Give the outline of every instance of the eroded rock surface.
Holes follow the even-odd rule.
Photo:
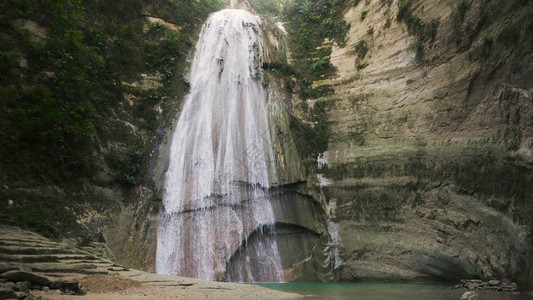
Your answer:
[[[87,299],[132,299],[142,297],[142,299],[215,298],[279,298],[283,299],[299,297],[298,296],[255,286],[212,282],[187,278],[159,275],[126,268],[107,260],[95,256],[91,253],[49,240],[37,234],[14,227],[0,226],[0,252],[2,264],[1,269],[11,269],[0,275],[8,283],[8,288],[4,282],[0,288],[0,295],[5,298],[18,297],[16,293],[26,293],[22,298],[27,297],[40,296],[47,299],[64,299],[68,296],[58,294],[56,289],[78,287],[78,281],[82,288],[86,284]],[[79,296],[73,295],[74,299]]]
[[[501,1],[489,4],[484,1],[471,1],[459,19],[457,1],[413,1],[410,7],[412,15],[427,23],[435,19],[438,25],[434,40],[422,43],[423,57],[417,59],[417,54],[409,49],[418,38],[404,21],[398,21],[399,1],[360,1],[345,12],[345,19],[351,24],[345,48],[333,47],[331,61],[338,71],[334,78],[321,81],[317,85],[334,87],[335,93],[317,100],[325,102],[329,148],[320,159],[324,183],[322,188],[329,206],[330,217],[338,226],[341,256],[345,266],[339,277],[345,280],[367,279],[464,278],[512,278],[523,283],[531,283],[533,256],[528,230],[532,217],[525,212],[532,202],[533,96],[531,43],[532,35],[520,25],[530,22],[532,4],[513,4]],[[358,55],[356,45],[364,40],[368,48],[367,55]],[[505,41],[509,29],[516,46],[508,47]],[[367,18],[360,18],[364,10]]]

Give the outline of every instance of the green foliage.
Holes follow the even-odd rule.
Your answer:
[[[175,79],[183,67],[181,62],[192,46],[190,38],[210,12],[221,7],[221,0],[194,1],[128,0],[123,1],[53,0],[34,1],[26,0],[7,0],[0,3],[0,23],[4,29],[0,39],[0,143],[4,145],[0,149],[2,169],[10,178],[32,178],[42,180],[63,181],[90,175],[94,167],[94,151],[93,132],[99,129],[99,118],[106,115],[123,100],[125,89],[121,82],[134,80],[142,72],[160,72],[167,80],[167,87],[171,80],[180,82]],[[166,16],[182,29],[177,33],[159,25],[154,25],[145,33],[143,11],[146,8],[158,15]],[[152,128],[157,121],[153,111],[141,109],[135,113],[147,121],[146,127]],[[20,25],[29,19],[40,27],[37,34]],[[165,88],[164,92],[169,93],[170,89]]]
[[[407,26],[409,31],[417,36],[420,40],[424,41],[433,41],[436,35],[438,26],[438,20],[433,20],[429,22],[424,21],[421,17],[413,15],[411,8],[411,0],[400,2],[399,9],[397,16],[397,21],[403,21]]]
[[[374,32],[374,28],[372,27],[367,30],[367,34],[370,36],[373,36]]]
[[[361,18],[361,22],[362,20],[363,22],[366,17],[368,13],[368,11],[364,10],[361,12],[360,20]]]
[[[180,32],[187,35],[195,33],[197,31],[197,27],[203,23],[209,13],[219,10],[223,7],[224,1],[218,0],[187,1],[175,0],[146,0],[148,1],[143,1],[146,7],[164,19],[172,22],[182,27]]]
[[[512,44],[516,42],[519,38],[520,36],[519,29],[514,25],[507,25],[502,28],[499,32],[497,36],[497,40],[499,43],[506,44]]]
[[[116,178],[118,182],[128,185],[137,185],[137,176],[139,172],[141,167],[142,157],[142,144],[139,142],[135,142],[131,148],[129,149],[124,158],[121,159],[120,164],[120,170],[117,175]]]
[[[384,29],[387,29],[391,27],[391,23],[392,23],[390,18],[387,18],[387,19],[384,25]]]
[[[163,89],[151,89],[140,95],[139,102],[136,106],[134,110],[134,117],[143,119],[143,128],[154,130],[157,128],[157,114],[155,110],[154,111],[154,106],[160,102],[164,93]]]
[[[399,6],[399,10],[397,16],[397,21],[403,21],[407,25],[409,32],[417,37],[417,40],[409,45],[408,49],[414,52],[416,56],[415,57],[418,62],[422,62],[424,58],[424,48],[425,43],[432,42],[436,36],[438,25],[439,25],[438,20],[433,20],[429,22],[424,21],[421,16],[415,16],[412,11],[411,6],[411,0],[405,0],[400,2]]]
[[[1,55],[12,68],[7,69],[2,78],[0,93],[1,108],[0,113],[2,120],[0,141],[4,146],[1,151],[2,162],[7,172],[14,171],[9,175],[22,176],[46,175],[49,179],[58,180],[76,174],[82,175],[90,171],[92,159],[91,140],[95,113],[108,105],[116,103],[121,97],[119,80],[109,69],[105,62],[105,49],[97,43],[104,38],[98,36],[96,31],[86,31],[81,25],[84,21],[84,9],[79,1],[43,1],[35,5],[23,1],[16,3],[8,1],[3,8],[41,16],[47,12],[52,17],[46,20],[48,26],[47,37],[36,39],[25,29],[15,26],[9,27],[8,36],[3,36],[4,42],[0,50]],[[3,16],[5,23],[14,24],[17,13],[11,16]],[[25,67],[15,62],[20,58],[27,62]],[[11,55],[14,51],[18,56]]]
[[[409,44],[409,46],[408,49],[413,52],[415,53],[415,57],[418,62],[422,62],[424,57],[424,44],[421,40],[417,40]]]
[[[486,58],[490,56],[493,42],[493,38],[489,35],[485,35],[480,42],[473,47],[468,56],[471,61],[478,59],[482,59]]]
[[[311,70],[314,72],[322,73],[323,72],[328,68],[329,68],[329,62],[323,59],[319,59],[311,65]]]
[[[319,98],[324,97],[333,93],[335,91],[334,90],[331,86],[327,85],[317,87],[313,87],[312,85],[312,81],[310,79],[306,78],[302,78],[298,83],[300,90],[299,97],[303,99],[315,99]]]
[[[341,46],[345,44],[344,38],[349,26],[343,19],[342,12],[344,5],[344,0],[320,0],[316,1],[304,0],[296,0],[286,4],[283,10],[282,16],[286,21],[286,27],[292,38],[290,44],[292,52],[296,61],[296,66],[295,71],[300,74],[313,74],[313,79],[318,79],[320,75],[324,75],[334,69],[329,64],[329,53],[324,53],[317,49],[322,47],[325,39],[334,40]],[[328,66],[321,62],[317,64],[308,62],[309,57],[316,57],[321,61],[326,61]]]
[[[364,40],[362,40],[355,45],[355,50],[357,54],[360,59],[364,59],[369,50],[367,42]]]
[[[73,208],[73,202],[61,197],[32,196],[32,198],[25,194],[19,194],[11,195],[2,193],[1,198],[7,200],[0,203],[0,219],[2,223],[36,231],[48,237],[52,238],[57,237],[66,232],[70,232],[79,226],[71,212],[68,208]],[[8,204],[7,199],[13,199],[12,204]]]
[[[186,52],[183,49],[189,49],[192,45],[187,37],[179,33],[173,31],[160,24],[153,24],[147,34],[148,39],[144,40],[144,53],[146,61],[146,66],[151,72],[160,71],[163,75],[164,79],[169,79],[174,75],[175,70],[178,66],[177,62],[185,59]]]
[[[457,11],[458,18],[461,20],[464,19],[465,14],[469,7],[469,4],[467,0],[460,0],[456,3],[455,10],[456,11]]]
[[[327,115],[325,109],[325,102],[317,101],[314,105],[311,114],[311,119],[315,124],[312,131],[309,132],[307,138],[310,142],[310,146],[314,155],[325,152],[327,150],[328,142],[328,138]]]
[[[462,38],[462,25],[466,12],[468,9],[470,5],[468,1],[466,0],[459,0],[456,4],[450,15],[450,19],[452,23],[453,31],[453,35],[456,42],[458,44],[461,42]]]
[[[368,63],[359,63],[356,68],[358,69],[356,70],[361,70],[367,67],[368,65]]]
[[[251,0],[250,2],[252,6],[257,12],[259,14],[265,16],[276,16],[280,14],[281,13],[281,9],[279,3],[275,0]]]

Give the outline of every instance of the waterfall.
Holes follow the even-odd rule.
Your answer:
[[[159,222],[156,261],[157,273],[199,278],[209,280],[256,281],[283,281],[281,262],[273,233],[274,215],[270,202],[270,186],[276,184],[276,171],[271,143],[267,111],[267,96],[261,84],[261,69],[263,57],[260,32],[257,17],[247,11],[234,9],[226,9],[213,14],[204,25],[198,42],[190,73],[190,92],[186,99],[172,136],[170,151],[170,160],[166,178],[162,209]]]

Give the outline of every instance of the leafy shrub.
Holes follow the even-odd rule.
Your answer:
[[[361,70],[367,67],[368,65],[368,63],[361,63],[359,64],[358,64],[356,68],[358,69],[356,70]]]
[[[364,59],[369,50],[367,43],[365,40],[362,40],[355,45],[355,50],[357,54],[360,59]]]
[[[470,52],[469,55],[469,59],[472,60],[481,59],[490,56],[491,51],[493,42],[493,38],[489,35],[485,35],[480,42],[476,45],[474,47]]]
[[[361,21],[363,21],[366,17],[368,13],[368,11],[364,10],[361,12]]]
[[[120,169],[116,177],[117,181],[124,184],[129,185],[137,185],[137,176],[139,172],[141,167],[142,157],[142,144],[139,142],[135,142],[133,146],[129,149],[124,158],[121,159],[120,164]]]
[[[515,28],[517,27],[513,25],[510,25],[503,27],[499,32],[497,36],[497,41],[503,44],[510,44],[514,43],[518,40],[520,36],[518,28]]]
[[[413,52],[415,53],[415,58],[418,62],[422,62],[424,57],[424,44],[421,40],[417,40],[409,44],[409,46],[408,49]]]
[[[314,104],[311,114],[311,118],[315,125],[312,131],[308,132],[307,140],[309,140],[312,151],[315,156],[327,150],[328,142],[328,138],[327,115],[325,109],[325,102],[319,101]]]
[[[424,21],[421,17],[413,15],[411,8],[411,1],[402,1],[399,6],[399,10],[397,16],[397,21],[403,21],[407,26],[409,31],[419,37],[423,41],[433,41],[436,35],[438,27],[438,20],[433,20],[429,22]]]
[[[391,19],[389,18],[388,17],[384,25],[384,29],[386,29],[390,28],[391,24]]]
[[[314,72],[322,72],[326,70],[328,68],[329,62],[323,59],[319,59],[318,61],[314,62],[311,66],[311,70]]]
[[[272,16],[278,15],[281,13],[281,9],[278,3],[274,0],[251,0],[251,4],[256,11],[261,15]]]
[[[342,46],[345,44],[345,35],[349,26],[343,18],[342,12],[344,7],[344,0],[320,0],[316,1],[304,0],[296,0],[287,3],[283,9],[282,16],[286,23],[286,28],[293,38],[290,42],[290,46],[296,62],[295,71],[301,74],[313,74],[313,78],[318,78],[333,69],[329,65],[329,58],[327,53],[315,50],[321,46],[325,39],[333,40]],[[327,65],[321,62],[310,64],[308,61],[309,57],[316,57],[324,61],[328,61]]]

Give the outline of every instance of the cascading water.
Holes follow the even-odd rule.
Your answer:
[[[276,242],[271,233],[274,222],[274,216],[269,199],[269,186],[276,184],[276,172],[270,137],[266,104],[266,94],[261,84],[262,49],[260,33],[257,17],[243,10],[227,9],[213,14],[203,27],[194,58],[190,75],[191,91],[187,97],[172,138],[169,167],[166,176],[165,189],[158,233],[156,268],[158,273],[191,277],[211,280],[254,281],[283,281],[283,275]]]

